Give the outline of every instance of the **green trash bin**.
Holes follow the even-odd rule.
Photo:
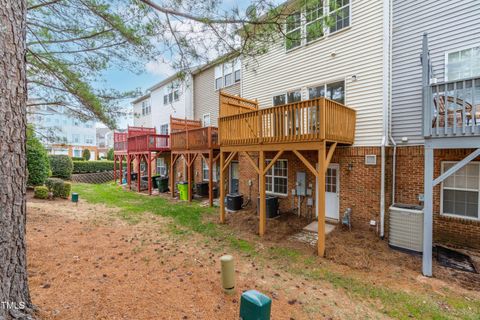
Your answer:
[[[179,196],[180,200],[188,200],[188,182],[179,182],[177,185],[178,190],[179,192]]]
[[[168,177],[159,177],[157,181],[158,181],[158,189],[160,193],[163,193],[168,191],[168,181],[169,181]]]
[[[255,290],[250,290],[245,292],[241,295],[240,308],[240,318],[243,320],[270,320],[271,306],[271,299],[267,296]]]

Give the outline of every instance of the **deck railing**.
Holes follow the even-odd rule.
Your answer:
[[[151,134],[146,135],[128,137],[128,151],[131,152],[156,151],[164,151],[170,149],[169,142],[169,135]]]
[[[126,132],[114,132],[114,152],[126,152],[128,147],[128,136]]]
[[[444,82],[430,85],[426,87],[424,106],[424,133],[426,138],[437,138],[461,136],[480,136],[480,77]]]
[[[203,127],[199,128],[176,132],[172,132],[170,136],[171,140],[171,149],[176,151],[183,150],[199,150],[214,149],[219,147],[218,138],[218,128],[214,127]]]
[[[305,101],[246,112],[239,114],[221,117],[219,121],[220,144],[223,146],[280,143],[303,142],[327,140],[335,141],[346,144],[352,144],[354,140],[356,111],[334,101],[323,98],[318,98],[311,100]]]

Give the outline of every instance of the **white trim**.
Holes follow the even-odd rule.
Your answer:
[[[211,113],[205,113],[203,114],[202,115],[202,126],[205,127],[212,126],[211,125],[212,121],[211,117]],[[209,122],[208,126],[205,125],[205,116],[208,116],[209,120]]]
[[[458,48],[446,51],[445,50],[444,59],[444,82],[453,81],[459,81],[463,79],[467,79],[472,78],[477,76],[479,75],[468,76],[470,77],[465,78],[465,77],[454,80],[449,80],[448,77],[448,56],[449,54],[475,48],[478,47],[480,47],[480,44],[475,44],[477,45],[462,47]]]
[[[479,173],[479,189],[473,190],[475,189],[470,189],[464,188],[464,189],[444,187],[444,180],[440,185],[440,215],[443,216],[474,221],[480,221],[480,171]],[[478,192],[478,201],[477,218],[449,213],[444,213],[443,210],[444,189],[449,190],[455,190],[473,192]],[[460,161],[441,161],[441,172],[444,173],[444,164],[450,163],[455,164]],[[480,170],[480,161],[472,161],[464,167],[470,164],[477,164]]]
[[[266,194],[279,196],[282,197],[288,197],[289,193],[289,189],[288,182],[289,178],[288,177],[289,170],[288,165],[288,159],[282,158],[284,159],[277,159],[270,169],[272,170],[272,173],[277,162],[280,161],[285,161],[286,163],[286,171],[287,169],[286,177],[280,176],[277,177],[282,178],[286,178],[287,180],[287,192],[285,193],[281,193],[270,191],[266,191]],[[276,177],[275,175],[271,175],[272,179],[272,187],[274,190],[274,178]],[[272,161],[274,159],[265,159],[265,162],[268,163],[268,161]],[[265,173],[265,178],[267,177],[267,173]]]

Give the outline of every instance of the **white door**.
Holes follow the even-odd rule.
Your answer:
[[[339,164],[330,164],[326,172],[325,179],[325,191],[326,205],[326,219],[339,220]],[[316,206],[318,202],[318,178],[316,184]]]

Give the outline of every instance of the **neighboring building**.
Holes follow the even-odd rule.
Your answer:
[[[480,92],[480,39],[477,26],[480,13],[480,2],[474,0],[466,1],[439,0],[434,2],[408,0],[393,0],[392,77],[392,138],[397,146],[395,156],[395,173],[394,196],[395,202],[421,204],[425,201],[424,274],[431,275],[432,220],[433,220],[433,242],[480,248],[480,161]],[[435,8],[441,8],[441,12],[448,12],[444,19],[439,19]],[[443,180],[433,188],[432,182],[434,177]],[[446,172],[454,167],[457,171]]]
[[[72,115],[67,107],[61,106],[50,106],[41,105],[29,107],[28,123],[34,125],[38,136],[45,146],[49,154],[61,154],[68,155],[72,157],[81,157],[83,150],[88,149],[91,155],[89,160],[95,160],[98,154],[96,142],[96,130],[94,121],[82,121]]]
[[[96,140],[98,153],[98,157],[101,158],[106,158],[109,149],[113,148],[113,131],[108,128],[96,128]]]
[[[386,136],[389,70],[388,57],[389,48],[388,35],[388,7],[376,0],[338,0],[335,7],[330,6],[333,2],[320,0],[296,11],[289,13],[285,27],[287,39],[280,41],[264,54],[254,58],[247,58],[242,61],[242,75],[241,94],[244,98],[257,100],[260,108],[287,104],[320,97],[326,97],[356,110],[356,124],[354,146],[337,145],[327,172],[326,189],[326,219],[337,222],[348,207],[352,209],[352,220],[356,226],[368,228],[373,221],[379,226],[383,235],[382,223],[385,212],[385,191],[380,187],[385,180],[386,172],[384,165],[386,161],[384,144]],[[282,211],[295,211],[299,214],[310,216],[316,203],[317,180],[293,152],[284,152],[267,175],[267,193],[278,197]],[[259,187],[258,178],[244,155],[240,155],[234,165],[239,167],[239,191],[245,195],[257,195]],[[305,173],[306,195],[300,197],[294,192],[299,181],[297,173]],[[321,24],[327,14],[333,21],[331,26],[319,29],[317,24]],[[305,152],[306,159],[316,159],[316,152]],[[274,157],[275,151],[266,154],[267,163]],[[257,202],[255,197],[251,202],[255,207]],[[230,181],[230,188],[236,184]]]
[[[147,94],[138,98],[132,102],[134,111],[134,126],[141,127],[151,127],[155,128],[158,134],[168,134],[170,131],[169,127],[170,123],[170,116],[178,118],[185,118],[190,119],[193,117],[192,104],[192,80],[190,75],[186,75],[185,79],[180,79],[177,75],[173,75],[149,88]]]

